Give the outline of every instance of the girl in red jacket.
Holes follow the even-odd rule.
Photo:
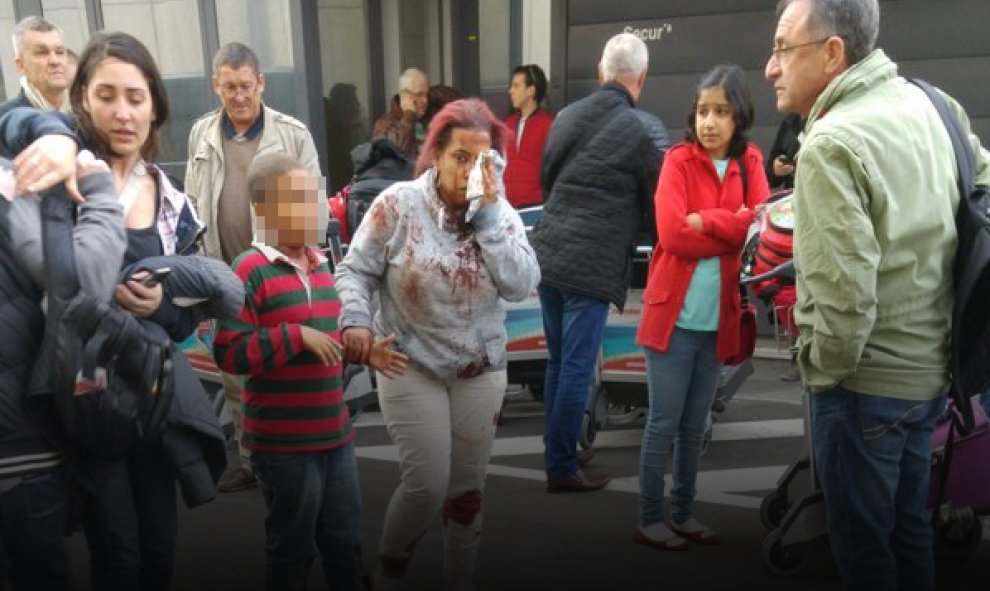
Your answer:
[[[637,341],[646,351],[649,410],[641,448],[640,470],[639,524],[633,535],[636,542],[663,549],[685,550],[689,540],[701,544],[716,544],[716,534],[692,516],[696,478],[706,423],[716,390],[720,364],[736,352],[741,308],[739,287],[740,255],[754,210],[769,194],[761,151],[745,138],[754,118],[752,99],[741,68],[721,64],[702,77],[688,120],[686,139],[666,153],[654,201],[659,239],[651,263]],[[664,474],[673,443],[673,469],[669,528],[664,522]]]

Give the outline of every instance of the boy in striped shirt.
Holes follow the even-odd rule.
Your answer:
[[[304,589],[313,558],[319,551],[328,588],[361,589],[363,572],[359,549],[360,492],[352,439],[354,435],[343,396],[341,347],[337,322],[341,306],[326,258],[310,245],[318,242],[321,222],[325,223],[328,208],[320,202],[319,178],[312,177],[296,159],[282,153],[257,157],[248,170],[248,186],[261,240],[234,260],[232,268],[245,284],[245,303],[237,319],[221,321],[214,342],[214,355],[221,371],[245,375],[243,445],[252,451],[251,461],[266,501],[266,589]],[[390,349],[391,338],[375,342],[368,364],[387,375],[404,372],[406,357]]]

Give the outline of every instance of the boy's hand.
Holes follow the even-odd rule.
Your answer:
[[[371,350],[373,338],[371,330],[365,327],[354,326],[344,329],[342,335],[345,358],[348,363],[352,363],[364,365],[368,363],[368,358]]]
[[[374,342],[371,347],[368,359],[368,365],[388,378],[393,378],[404,373],[407,366],[408,357],[404,354],[391,349],[391,344],[396,340],[394,334]]]
[[[317,356],[324,365],[332,365],[340,362],[342,358],[342,346],[329,335],[325,333],[307,326],[301,326],[300,330],[303,341],[303,347]]]

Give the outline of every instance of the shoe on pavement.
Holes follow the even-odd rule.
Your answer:
[[[582,470],[578,470],[573,476],[567,478],[553,479],[547,479],[547,491],[551,493],[576,492],[588,492],[598,490],[604,488],[611,480],[611,476],[602,474],[598,475],[588,473]]]
[[[687,541],[670,530],[662,523],[658,523],[643,527],[638,527],[634,530],[633,539],[634,542],[640,544],[663,550],[680,551],[687,550],[689,546]]]
[[[219,492],[226,493],[236,492],[255,487],[258,483],[253,471],[242,465],[222,478],[218,485],[217,489]]]
[[[678,524],[673,522],[670,525],[670,530],[676,534],[686,539],[699,544],[708,545],[716,545],[718,542],[718,536],[710,529],[692,517],[683,523]]]
[[[578,467],[583,468],[590,463],[595,454],[594,448],[590,448],[588,449],[581,449],[576,452]]]

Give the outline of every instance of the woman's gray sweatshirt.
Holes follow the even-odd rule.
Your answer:
[[[500,182],[498,202],[482,207],[468,224],[446,210],[437,196],[435,169],[431,169],[412,181],[397,183],[383,191],[369,209],[336,273],[337,288],[343,303],[339,327],[369,327],[378,338],[396,334],[396,347],[421,369],[440,380],[467,378],[506,367],[505,313],[499,298],[515,302],[526,298],[540,282],[539,267],[520,218],[504,197]],[[374,305],[376,292],[380,306]]]

